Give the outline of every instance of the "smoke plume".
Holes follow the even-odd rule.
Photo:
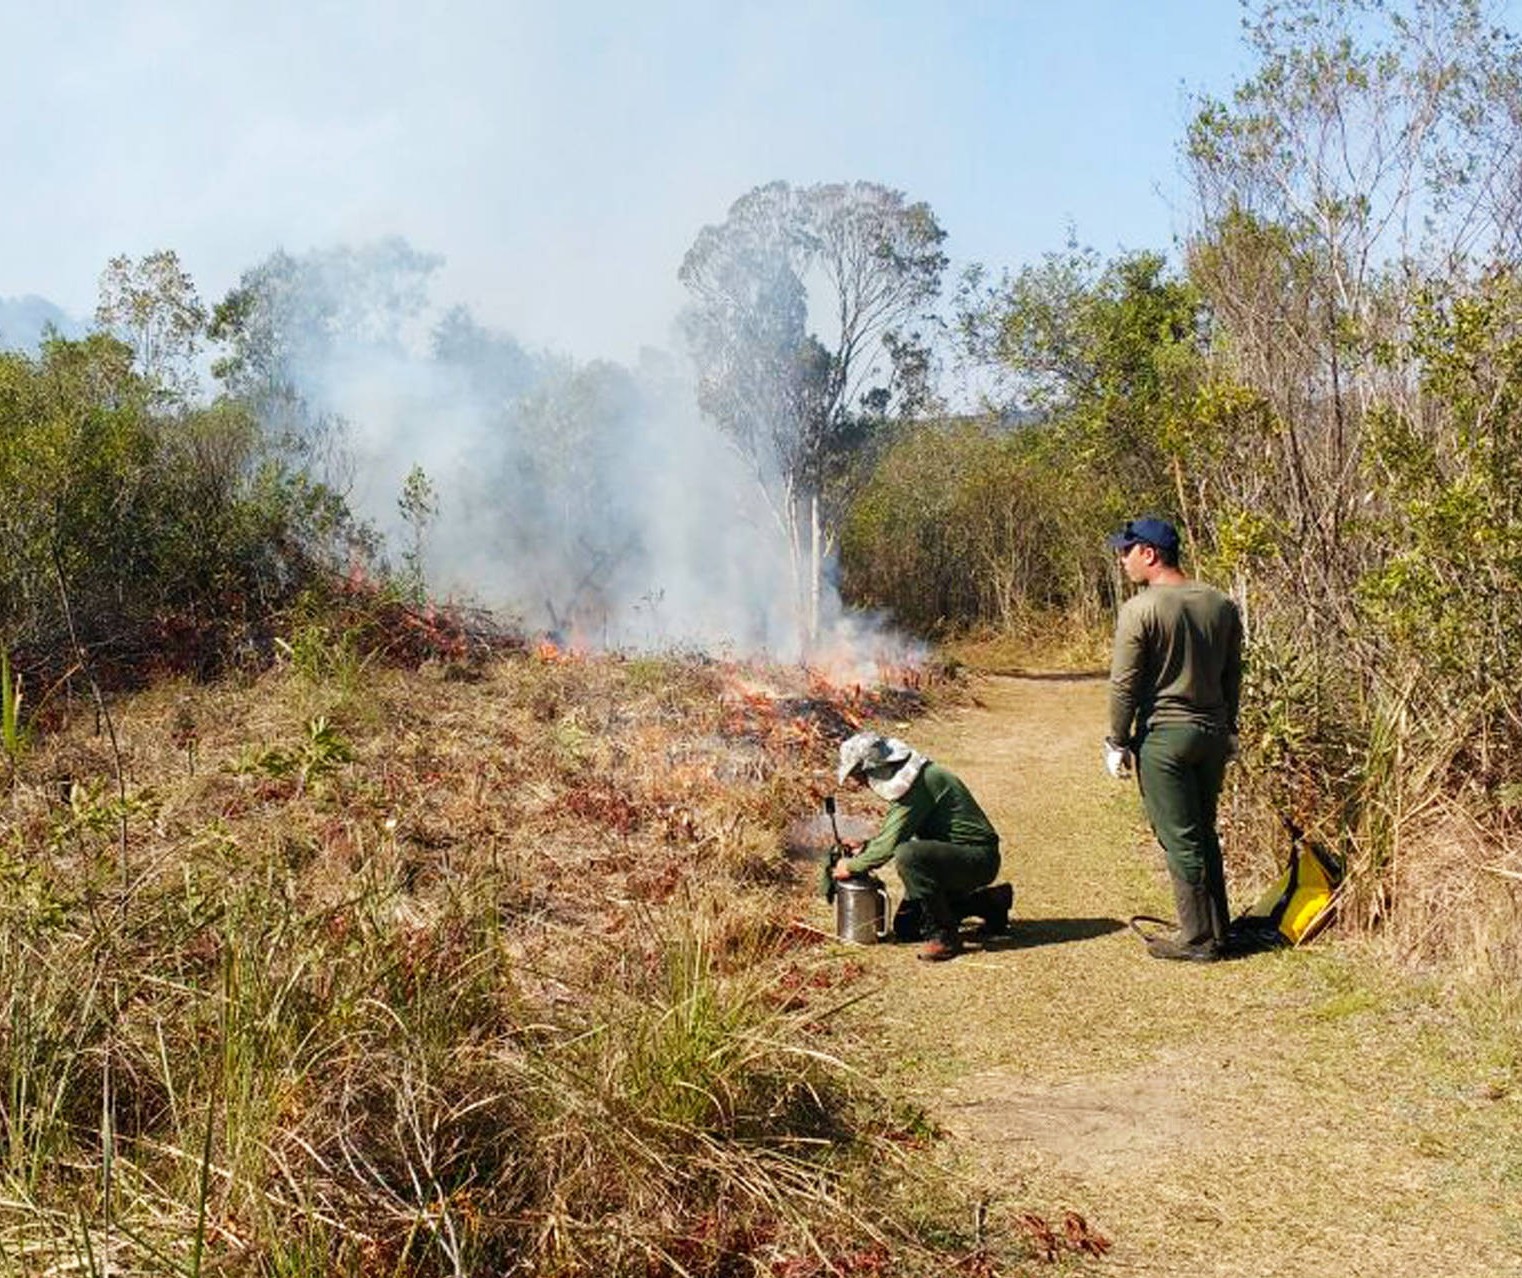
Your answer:
[[[460,307],[440,315],[430,309],[426,285],[439,260],[389,243],[293,258],[279,254],[244,276],[245,319],[233,351],[242,374],[295,392],[307,422],[340,422],[337,472],[354,512],[381,533],[393,564],[406,551],[420,562],[430,596],[487,606],[563,643],[634,650],[689,648],[719,654],[827,661],[847,677],[872,679],[878,662],[904,663],[907,651],[870,618],[847,613],[826,583],[820,634],[805,652],[788,544],[755,468],[698,412],[691,376],[678,358],[648,349],[636,367],[529,352],[510,336],[486,330]],[[415,467],[426,476],[432,500],[426,517],[407,519],[398,498]]]

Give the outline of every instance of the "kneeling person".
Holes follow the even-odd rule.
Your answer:
[[[988,888],[1000,867],[999,836],[966,786],[950,771],[898,740],[863,731],[841,743],[837,781],[866,787],[891,804],[878,833],[850,857],[834,866],[834,877],[844,880],[894,861],[908,901],[917,904],[932,934],[918,956],[931,962],[952,958],[962,950],[957,926],[964,915],[983,917],[987,933],[1005,929],[1013,894],[1009,884]]]

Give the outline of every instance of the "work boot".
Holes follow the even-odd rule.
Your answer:
[[[1208,868],[1205,889],[1207,893],[1211,936],[1222,956],[1227,957],[1230,951],[1231,931],[1231,921],[1222,866],[1215,864]]]
[[[1176,937],[1165,937],[1149,938],[1147,945],[1149,955],[1156,959],[1187,961],[1205,963],[1219,961],[1225,957],[1219,947],[1212,941],[1197,945],[1182,944]]]
[[[1009,915],[1013,902],[1013,888],[1008,882],[981,888],[967,895],[956,899],[952,907],[958,918],[977,917],[982,921],[977,934],[983,937],[1003,935],[1009,931]]]
[[[934,962],[950,959],[962,952],[962,946],[959,934],[959,919],[953,910],[952,902],[945,894],[937,892],[934,896],[919,899],[923,912],[926,943],[917,954],[919,959]]]
[[[1147,943],[1149,955],[1161,959],[1200,962],[1214,962],[1224,957],[1225,919],[1220,919],[1220,940],[1216,939],[1218,904],[1208,884],[1192,885],[1174,877],[1173,886],[1179,926],[1174,936],[1152,938]]]
[[[902,942],[922,941],[927,933],[925,915],[920,902],[910,899],[903,899],[894,914],[892,929],[895,940]]]
[[[917,957],[921,960],[931,962],[945,961],[954,958],[963,951],[958,931],[954,928],[937,928],[930,938],[918,953]]]

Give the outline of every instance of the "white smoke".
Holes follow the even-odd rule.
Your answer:
[[[380,322],[367,308],[363,326],[332,322],[355,308],[342,298],[312,296],[339,281],[369,298],[396,293],[356,272],[364,253],[342,250],[345,269],[292,270],[283,264],[281,297],[293,316],[324,317],[319,331],[281,361],[312,417],[342,419],[342,472],[351,509],[383,535],[393,565],[414,536],[397,503],[410,470],[420,466],[436,495],[437,515],[423,527],[422,564],[430,596],[484,606],[567,643],[628,650],[688,649],[792,661],[819,657],[846,677],[873,682],[878,662],[901,665],[915,658],[910,648],[876,620],[845,610],[827,581],[821,602],[821,634],[805,642],[788,543],[753,468],[698,411],[692,381],[677,358],[651,351],[634,370],[603,361],[583,364],[548,355],[529,356],[510,338],[482,330],[458,309],[447,317],[457,339],[446,352],[440,348],[438,322],[415,310],[395,323]],[[271,329],[301,332],[301,324],[275,323]]]

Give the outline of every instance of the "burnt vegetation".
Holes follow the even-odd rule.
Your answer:
[[[0,1218],[0,1255],[24,1268],[245,1273],[848,1273],[864,1250],[932,1261],[947,1245],[926,1228],[893,1222],[893,1194],[921,1177],[882,1131],[879,1096],[838,1058],[833,1015],[863,977],[797,920],[809,880],[783,854],[787,818],[817,804],[819,779],[837,740],[869,716],[903,712],[925,692],[838,688],[822,676],[692,656],[587,656],[480,610],[428,601],[417,554],[393,563],[319,470],[320,427],[287,388],[251,383],[204,404],[141,349],[104,332],[0,357],[0,459],[6,491],[0,662],[5,821],[0,826],[0,963],[8,1012],[0,1044],[7,1208]],[[434,498],[422,476],[410,476],[403,507],[420,542]],[[170,254],[148,276],[181,288]]]
[[[800,927],[782,829],[817,796],[834,743],[863,724],[911,717],[935,691],[931,664],[894,671],[894,691],[697,655],[586,655],[575,647],[631,598],[652,641],[664,634],[663,594],[630,580],[648,569],[619,435],[672,376],[536,357],[455,310],[433,332],[433,360],[493,406],[487,437],[507,439],[463,495],[489,507],[509,473],[536,495],[502,527],[501,557],[532,566],[552,636],[466,606],[430,603],[425,570],[441,497],[415,466],[397,502],[407,542],[397,559],[345,496],[342,423],[303,395],[307,365],[364,336],[388,342],[417,317],[434,259],[393,243],[263,262],[209,312],[170,252],[108,265],[96,333],[0,355],[0,986],[8,1003],[0,1043],[0,1257],[31,1272],[821,1274],[999,1270],[1000,1261],[926,1208],[920,1127],[893,1118],[845,1059],[831,1016],[865,976]],[[1193,569],[1242,603],[1251,641],[1241,757],[1226,804],[1229,861],[1242,880],[1272,879],[1294,829],[1344,863],[1339,923],[1385,937],[1410,961],[1505,981],[1522,971],[1522,557],[1521,53],[1469,0],[1387,8],[1296,0],[1263,8],[1247,27],[1255,67],[1228,101],[1201,101],[1184,148],[1200,211],[1178,264],[1149,251],[1103,258],[1077,245],[1010,272],[968,271],[951,305],[956,351],[935,348],[944,234],[928,207],[875,184],[759,187],[701,235],[682,267],[702,407],[752,468],[783,534],[794,606],[817,632],[825,562],[837,548],[843,595],[934,641],[992,639],[1030,664],[1100,661],[1121,583],[1102,545],[1105,531],[1146,510],[1179,522]],[[1016,1257],[1105,1251],[1085,1222],[1028,1216]],[[958,357],[990,392],[977,411],[948,412],[933,380],[938,354]],[[750,535],[721,492],[699,521],[712,567]],[[846,319],[834,345],[810,332],[807,282],[824,275]],[[204,342],[218,344],[210,397],[196,385]]]
[[[0,961],[9,1012],[0,1045],[8,1204],[0,1249],[36,1264],[235,1273],[411,1272],[855,1273],[868,1253],[928,1267],[956,1238],[893,1220],[896,1195],[925,1192],[872,1087],[842,1063],[834,1012],[861,995],[868,975],[799,919],[808,872],[786,861],[780,833],[788,818],[813,805],[838,731],[875,707],[867,693],[833,698],[799,674],[695,659],[544,656],[521,646],[493,652],[458,680],[447,649],[416,668],[372,665],[361,684],[285,659],[239,684],[167,681],[114,704],[121,789],[87,703],[64,703],[59,721],[15,762],[7,798]]]

